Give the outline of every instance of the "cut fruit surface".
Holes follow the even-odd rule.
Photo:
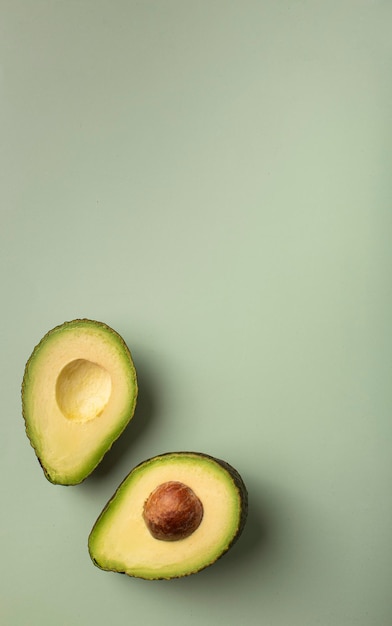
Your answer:
[[[175,452],[161,455],[145,461],[132,470],[119,487],[100,515],[89,537],[89,553],[94,563],[101,569],[125,573],[131,576],[149,579],[167,579],[180,577],[195,573],[215,562],[232,546],[241,533],[247,516],[247,492],[243,480],[235,469],[226,462],[201,453],[189,452]],[[159,528],[157,533],[151,533],[151,521]]]
[[[35,348],[26,365],[22,385],[22,408],[27,434],[48,480],[54,483],[68,485],[79,483],[91,473],[134,415],[137,396],[137,385],[136,372],[129,349],[119,334],[104,323],[85,319],[77,319],[58,326],[47,333]]]

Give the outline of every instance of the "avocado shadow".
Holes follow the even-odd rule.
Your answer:
[[[137,441],[144,437],[151,426],[157,413],[157,395],[154,389],[154,383],[153,376],[147,362],[138,356],[134,358],[135,366],[137,372],[138,392],[138,396],[134,416],[95,469],[87,481],[100,481],[111,474],[126,456],[132,447],[134,447]]]

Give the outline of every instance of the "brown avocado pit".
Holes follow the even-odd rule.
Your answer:
[[[203,517],[203,507],[201,502],[192,489],[183,483],[176,481],[169,481],[160,485],[152,492],[144,503],[143,516],[145,522],[152,536],[156,539],[164,541],[176,541],[184,539],[192,534],[199,526]]]

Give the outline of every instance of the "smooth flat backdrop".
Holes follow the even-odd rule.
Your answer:
[[[1,358],[0,483],[1,505],[0,623],[5,626],[96,626],[130,624],[229,626],[390,626],[392,622],[392,475],[391,296],[392,4],[383,0],[281,1],[1,0],[0,9],[1,200],[0,204]],[[196,576],[181,580],[150,582],[102,572],[90,563],[86,537],[103,506],[132,466],[157,453],[183,449],[206,452],[227,460],[241,472],[251,494],[249,520],[242,539],[220,562]],[[133,422],[93,475],[76,488],[49,485],[26,438],[21,414],[20,387],[25,362],[36,344],[50,328],[80,316],[107,322],[125,338],[134,356],[140,383],[139,405]]]

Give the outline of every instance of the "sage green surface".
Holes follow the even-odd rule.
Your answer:
[[[392,622],[392,424],[391,245],[392,223],[392,4],[384,0],[281,1],[179,0],[2,0],[0,7],[0,173],[1,384],[0,481],[1,506],[0,623],[5,626],[102,626],[128,623],[167,626],[390,626]],[[101,509],[130,470],[144,459],[167,451],[192,449],[223,458],[239,470],[249,490],[249,521],[239,542],[218,563],[191,578],[169,581],[143,581],[100,571],[90,563],[87,537]],[[139,396],[135,417],[92,476],[76,487],[55,486],[46,481],[23,429],[20,392],[24,366],[35,345],[51,327],[79,317],[102,320],[118,331],[130,346],[138,374]]]

